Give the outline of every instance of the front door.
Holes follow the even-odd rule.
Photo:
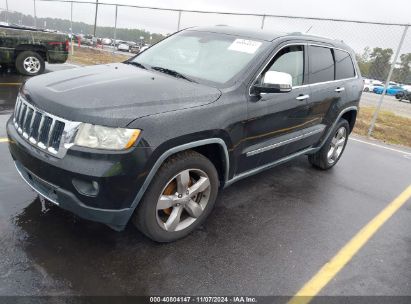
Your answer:
[[[302,131],[309,122],[307,120],[307,101],[310,95],[310,87],[305,84],[307,66],[306,45],[302,44],[283,45],[276,50],[273,58],[257,78],[256,82],[263,81],[265,73],[269,71],[285,72],[292,76],[293,83],[293,87],[291,91],[286,93],[281,93],[253,94],[252,89],[250,100],[248,104],[248,119],[245,123],[246,138],[244,138],[242,147],[243,149],[238,169],[239,173],[273,162],[287,155],[289,155],[303,148]]]

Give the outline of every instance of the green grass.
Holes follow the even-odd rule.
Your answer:
[[[401,145],[411,147],[411,119],[403,116],[399,116],[389,111],[381,110],[378,117],[372,136],[373,138],[391,144]],[[373,107],[361,107],[357,119],[353,132],[358,135],[367,136],[368,131],[375,108]]]

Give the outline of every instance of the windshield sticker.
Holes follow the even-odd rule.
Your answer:
[[[228,49],[231,50],[235,51],[248,53],[250,54],[254,54],[259,47],[263,43],[256,41],[244,39],[236,39],[229,47]]]

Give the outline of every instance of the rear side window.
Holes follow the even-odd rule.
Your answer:
[[[321,82],[330,81],[334,80],[334,60],[331,49],[326,47],[309,46],[309,64],[310,74],[309,78],[311,84]]]
[[[347,52],[335,49],[334,50],[335,59],[336,71],[336,79],[342,79],[355,77],[355,72],[354,68],[353,63],[350,56]]]

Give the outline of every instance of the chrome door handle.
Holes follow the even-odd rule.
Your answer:
[[[295,98],[298,100],[305,100],[309,98],[310,96],[307,94],[303,95],[301,95]]]
[[[339,87],[335,89],[335,92],[341,92],[345,90],[345,88],[343,87]]]

